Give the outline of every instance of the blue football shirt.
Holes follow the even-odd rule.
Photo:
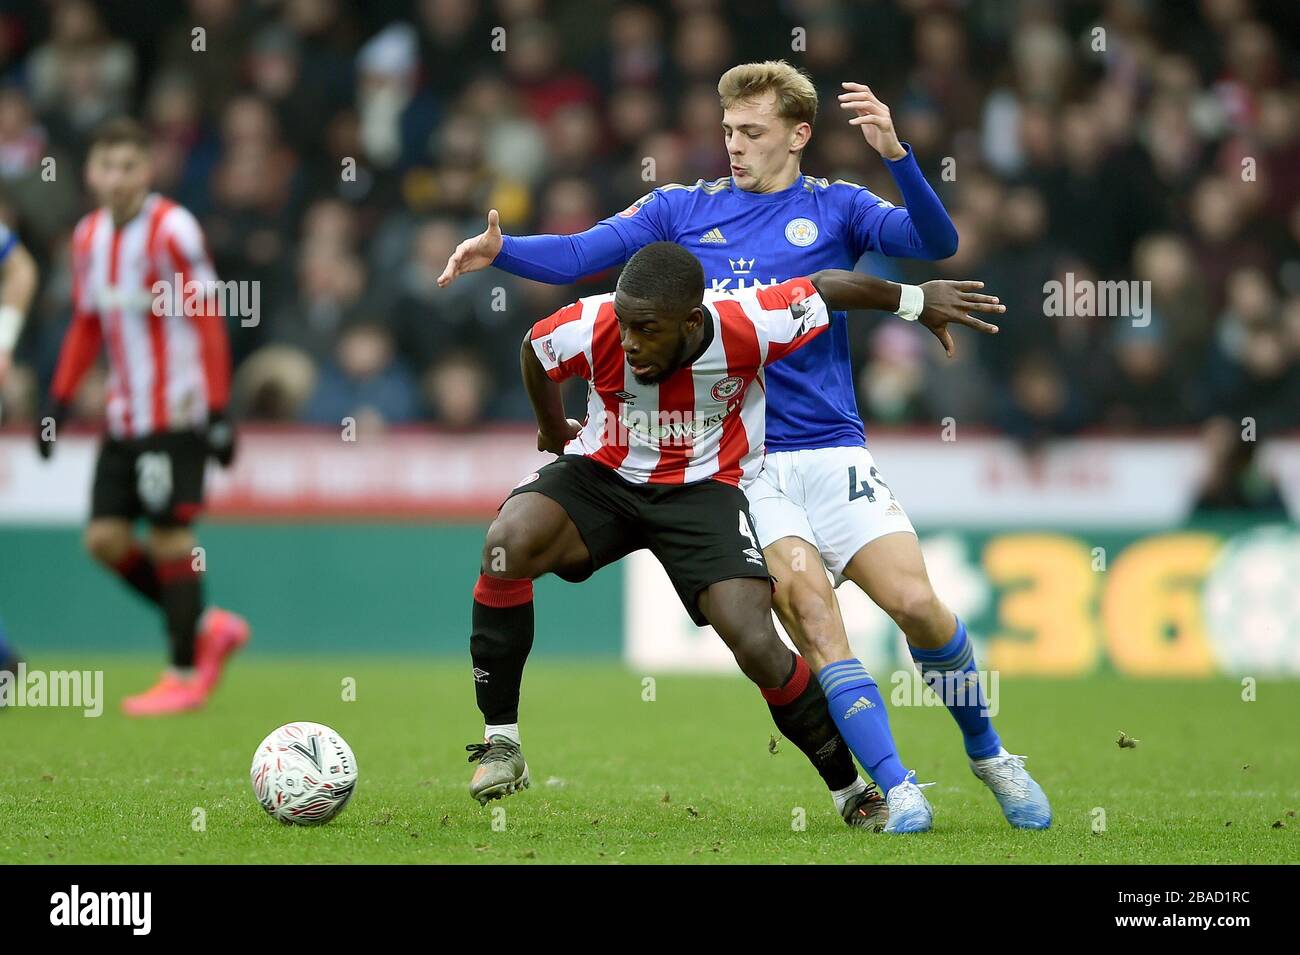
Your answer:
[[[906,213],[858,184],[800,176],[788,189],[774,193],[751,193],[733,186],[730,178],[688,185],[668,185],[654,190],[620,213],[601,222],[616,229],[627,246],[634,249],[655,241],[670,240],[689,248],[702,262],[709,289],[734,289],[780,282],[824,269],[851,269],[867,250],[882,250],[880,232],[889,215]],[[766,443],[771,452],[865,444],[865,428],[858,413],[845,312],[833,313],[830,331],[766,370],[767,406]]]

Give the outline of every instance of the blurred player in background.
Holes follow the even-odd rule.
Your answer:
[[[1048,801],[1019,758],[1003,749],[976,678],[973,650],[964,625],[933,593],[914,528],[865,447],[865,430],[857,409],[845,316],[834,316],[830,333],[769,372],[768,460],[749,493],[758,534],[776,582],[775,608],[792,640],[815,668],[841,732],[862,765],[886,794],[892,811],[928,821],[933,810],[899,759],[877,683],[852,653],[826,568],[840,581],[852,580],[901,627],[922,677],[939,692],[962,732],[972,771],[991,788],[1009,822],[1021,828],[1046,828],[1051,817]],[[491,265],[530,279],[564,284],[624,261],[641,246],[666,239],[686,246],[702,261],[713,290],[776,282],[825,268],[851,269],[867,251],[912,258],[942,259],[956,252],[958,238],[950,217],[894,129],[890,111],[864,84],[844,83],[840,103],[871,146],[885,161],[907,206],[899,209],[859,185],[804,176],[800,169],[802,151],[809,142],[818,105],[816,91],[807,76],[781,60],[735,66],[719,82],[724,137],[732,175],[716,181],[658,187],[622,212],[575,236],[503,237],[493,210],[485,232],[460,244],[438,281],[444,287],[459,275]],[[914,320],[924,305],[919,288],[905,285],[899,315]],[[951,356],[952,344],[945,330],[939,337]],[[838,806],[853,793],[834,792]]]
[[[471,645],[477,699],[485,720],[484,743],[467,747],[479,764],[470,791],[481,803],[528,786],[528,769],[519,743],[518,708],[523,669],[533,641],[532,579],[549,572],[575,582],[639,549],[649,549],[665,569],[696,626],[712,625],[767,701],[779,732],[802,750],[832,788],[846,788],[858,775],[827,711],[826,698],[804,659],[783,645],[773,627],[770,578],[755,536],[743,488],[757,477],[764,458],[765,367],[818,339],[830,326],[830,308],[898,308],[901,286],[859,273],[833,269],[768,287],[705,292],[704,271],[696,258],[678,243],[655,241],[632,255],[614,293],[584,298],[534,325],[521,347],[522,376],[539,425],[538,448],[562,455],[517,485],[488,531],[474,599]],[[966,315],[967,310],[1001,311],[998,299],[973,292],[978,283],[937,282],[931,308],[943,336],[950,320],[991,332],[997,329]],[[891,832],[920,831],[916,815],[893,813],[873,790],[845,821]],[[589,381],[587,414],[582,424],[566,417],[559,383],[573,376]]]
[[[4,388],[13,360],[13,353],[20,335],[38,283],[38,272],[35,260],[19,240],[17,234],[0,222],[0,392]]]
[[[17,669],[21,659],[16,650],[9,642],[3,619],[0,619],[0,676],[11,680],[16,679]],[[0,695],[0,709],[6,708],[6,696]]]
[[[99,206],[79,222],[73,235],[73,314],[51,388],[49,412],[37,424],[38,451],[47,459],[54,449],[58,426],[82,378],[105,343],[109,358],[108,433],[101,445],[93,482],[91,516],[84,540],[89,553],[162,612],[170,642],[170,665],[151,689],[123,700],[123,711],[132,716],[161,715],[200,708],[215,687],[227,658],[249,640],[249,627],[241,617],[215,607],[204,608],[201,573],[195,568],[195,536],[190,526],[202,507],[204,471],[208,456],[228,466],[234,454],[233,433],[225,414],[230,384],[229,348],[223,319],[206,292],[193,298],[154,291],[158,282],[211,290],[216,279],[198,223],[186,209],[150,190],[151,173],[147,133],[135,121],[119,118],[100,127],[92,141],[87,162],[87,183]],[[133,524],[142,517],[151,525],[147,544],[136,539]],[[174,302],[200,303],[176,315]]]
[[[34,259],[9,228],[0,223],[0,395],[3,391],[12,363],[12,356],[38,283],[38,271]],[[0,621],[0,672],[14,673],[19,659],[16,650],[9,644],[2,618]],[[3,421],[3,408],[0,406],[0,421]]]

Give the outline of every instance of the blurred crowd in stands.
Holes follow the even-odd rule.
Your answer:
[[[222,279],[261,282],[258,325],[231,324],[237,414],[244,419],[337,423],[345,414],[385,424],[431,421],[453,429],[531,418],[518,377],[518,342],[529,324],[577,296],[612,288],[613,272],[568,288],[543,286],[486,269],[439,291],[433,282],[459,240],[482,230],[486,209],[499,208],[506,233],[566,233],[586,229],[658,185],[726,175],[716,80],[731,64],[782,57],[813,74],[823,105],[803,167],[809,175],[853,180],[897,201],[888,171],[834,104],[842,79],[870,83],[958,224],[960,250],[944,263],[867,258],[859,267],[896,280],[981,277],[1009,306],[996,339],[958,333],[958,358],[948,362],[931,336],[884,315],[852,324],[862,414],[871,425],[933,425],[947,415],[1033,441],[1083,430],[1190,427],[1217,416],[1255,418],[1261,437],[1300,426],[1300,3],[1257,0],[1066,2],[1019,0],[660,0],[654,4],[528,0],[202,0],[101,4],[86,0],[13,0],[0,13],[0,219],[13,225],[42,265],[42,285],[4,399],[8,419],[30,416],[52,371],[69,314],[68,235],[86,206],[81,170],[87,136],[101,120],[129,111],[153,132],[157,188],[195,211]],[[1045,282],[1149,281],[1149,319],[1045,315]],[[96,419],[103,399],[102,377],[82,388],[78,414]]]

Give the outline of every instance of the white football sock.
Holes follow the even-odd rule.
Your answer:
[[[510,723],[512,724],[490,725],[485,725],[484,732],[484,739],[487,740],[494,735],[506,737],[512,741],[517,745],[521,745],[520,733],[518,723]]]
[[[856,778],[855,782],[840,790],[832,791],[831,794],[837,811],[842,811],[850,798],[863,792],[869,787],[866,782],[860,775]]]

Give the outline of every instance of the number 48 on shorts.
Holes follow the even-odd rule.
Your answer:
[[[864,479],[859,482],[856,464],[848,468],[849,501],[853,501],[860,497],[865,496],[869,502],[875,502],[876,498],[875,491],[871,483]],[[871,465],[869,472],[871,479],[875,481],[878,486],[884,488],[892,499],[893,492],[880,476],[876,467]]]
[[[862,547],[883,535],[900,532],[915,533],[908,517],[889,484],[884,481],[867,447],[850,446],[768,453],[759,476],[745,491],[761,548],[784,538],[794,537],[814,544],[826,566],[839,581],[842,570]]]

